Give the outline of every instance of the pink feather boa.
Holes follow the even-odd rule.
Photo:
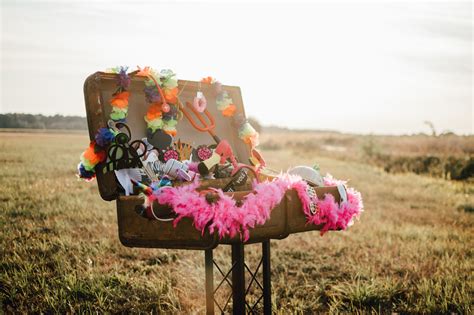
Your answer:
[[[216,202],[210,203],[195,189],[199,187],[198,181],[178,187],[164,187],[156,191],[146,199],[147,207],[156,200],[160,204],[171,206],[177,216],[173,223],[175,227],[181,219],[187,217],[192,218],[196,228],[203,233],[207,226],[211,234],[217,231],[220,238],[227,236],[233,237],[240,233],[245,242],[249,237],[249,230],[257,225],[262,225],[270,218],[271,210],[281,202],[287,190],[295,189],[302,203],[308,224],[323,225],[321,235],[330,230],[345,230],[363,210],[361,194],[352,188],[347,189],[347,202],[337,203],[332,195],[327,193],[321,201],[316,195],[312,200],[317,206],[318,211],[313,215],[310,211],[310,198],[306,192],[308,184],[299,177],[287,174],[283,174],[272,181],[267,181],[259,183],[253,182],[253,193],[246,195],[239,207],[230,196],[224,194],[221,189],[214,189],[220,198]],[[338,181],[329,175],[324,178],[325,186],[333,186],[346,183],[342,181]]]

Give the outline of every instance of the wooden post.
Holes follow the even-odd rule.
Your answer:
[[[214,315],[214,288],[213,281],[214,277],[213,272],[213,250],[208,248],[205,252],[205,279],[206,301],[206,315]]]
[[[264,312],[265,315],[271,315],[272,313],[271,285],[271,268],[270,264],[271,260],[270,251],[270,240],[265,240],[267,241],[262,242],[262,250],[263,268],[262,272],[263,276],[263,290]]]
[[[244,257],[244,245],[240,243],[241,244],[232,244],[232,265],[234,266],[232,272],[232,288],[233,310],[233,314],[238,315],[245,314],[245,280]]]

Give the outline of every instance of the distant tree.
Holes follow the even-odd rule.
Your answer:
[[[87,122],[85,117],[73,116],[66,116],[58,115],[50,116],[27,114],[9,113],[7,114],[0,114],[0,128],[18,128],[41,129],[54,129],[83,130],[87,129]]]
[[[440,132],[440,136],[453,136],[457,135],[452,131],[450,130],[447,130],[443,131],[441,134]]]
[[[430,121],[425,121],[424,124],[426,124],[431,130],[433,138],[434,137],[438,136],[437,135],[437,133],[433,123]]]

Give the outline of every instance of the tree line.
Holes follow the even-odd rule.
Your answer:
[[[75,116],[65,116],[61,115],[47,116],[39,114],[30,114],[8,113],[6,114],[0,114],[0,128],[17,128],[40,129],[57,129],[80,130],[87,130],[87,121],[85,117]]]

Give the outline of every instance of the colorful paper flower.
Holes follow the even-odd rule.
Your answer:
[[[175,73],[171,70],[169,69],[165,69],[160,72],[160,76],[161,86],[166,89],[173,89],[178,87],[178,80]]]
[[[215,83],[216,81],[215,79],[210,76],[206,77],[201,80],[202,83],[211,84]]]
[[[110,114],[110,118],[115,121],[119,121],[123,120],[127,117],[128,111],[128,109],[126,108],[122,109],[115,107],[113,107],[111,112]]]
[[[239,138],[241,138],[244,142],[248,144],[252,147],[256,147],[259,143],[259,136],[258,132],[254,129],[248,121],[245,121],[241,127],[239,129]]]
[[[138,65],[138,72],[134,75],[147,77],[152,75],[152,71],[151,67],[147,66],[145,66],[142,70]]]
[[[96,144],[103,148],[106,148],[115,138],[115,133],[112,129],[106,128],[100,128],[97,133],[95,137]]]
[[[176,127],[177,123],[177,120],[173,119],[169,119],[171,120],[166,121],[163,126],[163,131],[173,137],[175,137],[177,133]]]
[[[124,66],[120,67],[118,74],[119,76],[117,81],[117,85],[121,88],[125,90],[128,89],[131,82],[131,80],[127,72],[128,68],[129,67],[122,67]]]
[[[148,102],[151,103],[160,102],[161,100],[161,96],[159,92],[154,85],[146,86],[144,90],[145,96]],[[149,81],[151,81],[150,79]]]
[[[179,91],[177,87],[170,89],[163,89],[163,92],[166,102],[173,104],[176,104],[177,102],[177,96]]]
[[[126,91],[115,94],[114,97],[110,100],[110,104],[114,107],[120,108],[122,109],[127,107],[128,105],[128,101],[130,94],[130,92]]]
[[[92,141],[89,146],[83,154],[83,158],[89,162],[89,165],[96,165],[102,161],[104,161],[106,157],[106,154],[103,148],[97,146],[95,141]]]
[[[233,101],[230,97],[226,91],[223,91],[217,95],[216,102],[217,109],[222,112],[223,116],[230,117],[234,115],[236,111],[236,107],[233,103]]]
[[[152,120],[157,119],[162,117],[161,104],[159,103],[152,103],[149,107],[146,116],[146,118],[151,121]]]
[[[234,115],[236,111],[236,106],[234,104],[230,104],[223,110],[222,111],[223,116],[230,117]]]
[[[94,171],[90,171],[86,169],[84,165],[81,163],[79,163],[77,169],[78,167],[78,177],[85,180],[86,181],[91,181],[96,177],[96,173]]]

